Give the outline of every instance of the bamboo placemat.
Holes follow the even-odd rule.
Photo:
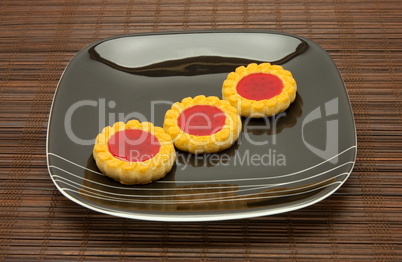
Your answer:
[[[401,104],[402,26],[402,11],[399,1],[359,0],[301,1],[226,0],[222,1],[100,0],[2,0],[0,7],[0,261],[30,261],[37,260],[60,261],[168,261],[402,261],[402,108]],[[55,88],[65,66],[75,53],[91,42],[105,37],[127,33],[229,28],[244,28],[282,31],[308,37],[326,49],[335,61],[345,81],[354,111],[358,137],[358,156],[354,171],[346,183],[333,195],[321,202],[298,211],[272,216],[230,221],[197,223],[166,223],[131,220],[104,215],[81,207],[61,195],[52,183],[46,168],[45,146],[48,115]]]

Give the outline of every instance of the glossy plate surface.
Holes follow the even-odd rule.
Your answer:
[[[110,38],[92,44],[81,50],[71,61],[65,70],[55,94],[50,116],[47,141],[47,157],[50,176],[59,190],[72,201],[97,211],[117,216],[139,219],[163,221],[208,221],[252,217],[286,212],[314,204],[330,195],[344,183],[353,168],[356,155],[356,135],[353,114],[343,82],[333,61],[323,49],[311,41],[297,36],[270,32],[240,31],[220,31],[216,32],[200,32],[128,35]],[[229,149],[218,154],[196,155],[179,152],[175,167],[164,179],[144,186],[124,186],[102,175],[97,168],[92,156],[93,141],[102,128],[115,122],[133,119],[152,122],[156,125],[162,126],[164,115],[173,103],[189,96],[204,95],[221,97],[221,86],[228,73],[241,65],[253,63],[268,62],[281,65],[292,72],[298,84],[297,98],[287,111],[274,117],[265,119],[243,119],[243,130],[238,141]]]

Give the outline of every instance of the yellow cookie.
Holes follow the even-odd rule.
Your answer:
[[[106,175],[123,184],[133,185],[134,184],[146,184],[158,179],[162,178],[171,170],[176,158],[176,153],[170,136],[165,132],[163,128],[154,126],[152,123],[146,122],[141,123],[136,120],[131,120],[126,123],[120,122],[115,123],[112,127],[108,126],[103,129],[101,133],[97,135],[93,151],[93,156],[99,169]]]
[[[173,103],[171,109],[166,112],[163,127],[173,140],[175,145],[178,149],[192,153],[212,153],[221,151],[228,148],[238,139],[241,128],[241,122],[237,109],[230,105],[228,101],[222,100],[214,96],[207,97],[201,95],[193,98],[189,97],[185,98],[180,102]]]
[[[231,105],[237,108],[242,116],[257,118],[272,116],[285,111],[295,99],[297,88],[296,82],[291,73],[278,65],[272,65],[268,63],[257,64],[253,63],[245,67],[243,66],[236,68],[235,72],[230,72],[223,84],[222,91],[223,99],[229,101]]]

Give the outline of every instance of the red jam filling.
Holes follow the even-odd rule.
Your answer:
[[[208,136],[218,132],[221,130],[225,123],[226,117],[223,111],[213,106],[205,105],[195,105],[195,106],[188,108],[181,113],[178,119],[178,124],[181,129],[185,132],[192,135],[201,136]]]
[[[154,157],[158,153],[160,148],[160,144],[155,136],[154,136],[148,132],[140,130],[133,129],[131,130],[127,130],[119,131],[109,138],[108,144],[109,152],[115,157],[121,160],[131,162],[143,162]]]
[[[259,101],[260,100],[269,99],[281,93],[284,87],[283,83],[280,78],[275,75],[266,73],[255,73],[246,76],[241,79],[237,85],[237,90],[238,94],[247,99]]]

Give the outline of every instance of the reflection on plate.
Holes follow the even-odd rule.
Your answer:
[[[268,32],[244,31],[219,31],[132,35],[119,36],[96,42],[83,49],[71,60],[61,79],[54,98],[48,129],[47,154],[49,172],[56,186],[66,197],[86,207],[108,214],[131,218],[164,221],[206,221],[242,218],[274,214],[298,209],[320,201],[331,194],[344,183],[353,168],[356,155],[356,137],[353,116],[346,91],[341,78],[332,60],[324,50],[310,40],[291,35]],[[171,172],[164,178],[148,185],[130,186],[121,185],[100,173],[92,156],[93,139],[103,127],[118,121],[133,119],[150,121],[161,127],[164,114],[171,104],[185,97],[193,97],[199,94],[221,96],[221,85],[227,74],[237,67],[252,62],[267,62],[278,64],[291,71],[298,84],[298,92],[295,102],[284,112],[271,118],[255,119],[242,118],[243,128],[239,140],[230,148],[220,153],[196,155],[178,151],[176,163]]]

